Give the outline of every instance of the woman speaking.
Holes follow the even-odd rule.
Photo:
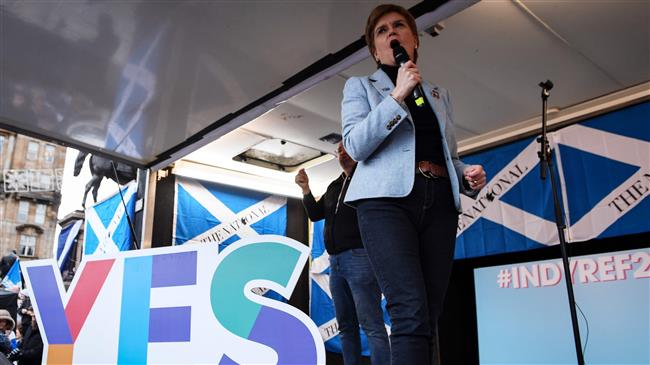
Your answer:
[[[379,284],[387,300],[387,306],[391,320],[391,359],[393,364],[430,364],[433,357],[432,340],[448,283],[452,265],[461,193],[473,196],[487,183],[482,166],[464,164],[458,157],[449,95],[446,90],[423,81],[416,64],[419,42],[415,20],[406,9],[395,5],[380,5],[371,12],[366,24],[365,37],[370,52],[379,67],[371,76],[349,78],[345,86],[342,107],[343,141],[348,154],[359,163],[346,195],[346,202],[356,206],[362,239]]]

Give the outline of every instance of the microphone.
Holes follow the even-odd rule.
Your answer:
[[[390,46],[393,50],[393,53],[396,63],[401,66],[410,60],[409,56],[405,49],[401,46],[398,40],[395,39],[391,41]],[[420,84],[415,86],[412,92],[413,97],[417,106],[420,107],[424,106],[425,102],[424,96],[424,92]]]

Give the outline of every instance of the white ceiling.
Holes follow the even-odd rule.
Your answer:
[[[141,165],[160,167],[195,150],[184,160],[292,184],[293,174],[263,169],[232,161],[233,157],[260,141],[263,136],[285,139],[332,154],[336,146],[317,140],[330,132],[340,132],[340,104],[342,87],[349,76],[373,73],[375,66],[363,49],[304,83],[260,103],[258,99],[282,87],[283,82],[316,61],[360,39],[367,14],[379,1],[351,1],[132,2],[25,2],[4,0],[0,9],[3,25],[0,122],[4,125],[116,156]],[[548,107],[560,111],[592,99],[650,81],[650,1],[569,1],[486,1],[475,3],[454,0],[417,20],[426,27],[444,18],[444,28],[437,38],[422,32],[419,66],[426,79],[450,90],[454,104],[457,135],[461,145],[539,116],[541,111],[539,82],[550,78],[554,83]],[[307,169],[318,191],[339,171],[335,159]],[[214,123],[232,113],[240,113],[230,123],[217,127]],[[168,156],[161,154],[181,144],[185,147]],[[415,1],[398,2],[407,7],[415,5]],[[15,102],[27,94],[27,103]],[[315,83],[309,90],[294,94]]]
[[[443,30],[437,38],[421,32],[419,67],[425,78],[451,91],[455,112],[456,134],[461,143],[541,115],[541,107],[539,82],[549,79],[556,84],[549,99],[549,109],[560,110],[650,80],[650,2],[640,1],[547,1],[483,1],[445,20]],[[290,99],[267,114],[245,125],[245,130],[277,138],[283,138],[334,154],[335,146],[317,140],[330,132],[340,132],[340,103],[345,80],[352,75],[368,75],[377,68],[369,57],[337,75]],[[251,146],[245,141],[248,131],[236,130],[185,159],[260,175],[242,163],[214,163],[214,155],[227,160]],[[335,159],[307,169],[316,191],[322,192],[330,180],[341,172]],[[276,173],[273,178],[286,181],[290,186],[294,173]]]

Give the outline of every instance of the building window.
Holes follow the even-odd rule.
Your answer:
[[[27,201],[21,200],[19,203],[19,207],[17,217],[17,221],[20,222],[27,222],[28,218],[29,209],[30,203]]]
[[[35,236],[25,235],[21,235],[20,238],[20,244],[19,255],[24,256],[34,256],[35,252],[36,241],[36,237]]]
[[[48,191],[52,190],[52,170],[42,170],[37,172],[35,171],[33,172],[36,179],[35,181],[32,181],[32,191]]]
[[[55,146],[47,144],[46,146],[45,144],[44,160],[45,164],[49,166],[53,164],[55,156],[55,150],[56,152]]]
[[[34,141],[30,141],[28,144],[26,159],[32,161],[37,159],[38,158],[39,148],[39,143]]]
[[[43,204],[38,204],[36,208],[35,221],[36,224],[44,224],[45,220],[45,216],[47,208],[47,205]]]
[[[3,154],[4,150],[5,136],[0,134],[0,157],[3,158],[4,158]]]

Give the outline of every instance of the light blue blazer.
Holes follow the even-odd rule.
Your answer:
[[[343,93],[342,112],[343,143],[348,155],[358,162],[344,201],[351,204],[362,199],[386,197],[405,197],[412,191],[415,175],[415,129],[408,109],[397,102],[389,95],[394,88],[393,81],[379,68],[373,75],[364,77],[353,77],[347,80]],[[472,196],[478,192],[466,189],[462,183],[463,172],[467,165],[458,158],[456,141],[454,131],[451,104],[446,90],[424,82],[422,86],[428,103],[432,106],[439,123],[441,133],[444,137],[442,145],[456,207],[460,213],[460,192]]]

